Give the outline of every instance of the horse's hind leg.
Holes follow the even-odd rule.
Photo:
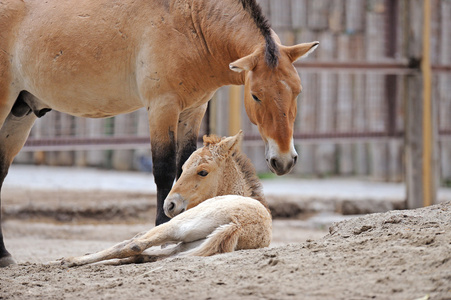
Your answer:
[[[0,131],[0,192],[9,168],[14,158],[23,146],[36,119],[36,116],[29,111],[26,106],[24,106],[20,103],[13,108],[14,113],[10,112],[3,125]],[[14,263],[14,261],[5,247],[1,227],[1,214],[0,217],[0,268]],[[0,207],[1,205],[1,197],[0,199]]]

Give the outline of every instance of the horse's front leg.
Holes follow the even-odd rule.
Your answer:
[[[197,148],[197,141],[198,135],[203,117],[207,108],[208,103],[205,104],[193,109],[186,110],[180,114],[177,137],[177,179],[179,178],[182,172],[182,167],[184,163],[189,157]]]
[[[165,214],[163,208],[164,201],[172,187],[176,174],[176,150],[177,128],[180,112],[179,106],[175,103],[166,103],[161,99],[161,104],[157,104],[149,108],[149,121],[151,140],[151,146],[153,166],[153,171],[155,183],[157,187],[157,209],[156,224],[157,226],[170,220]]]

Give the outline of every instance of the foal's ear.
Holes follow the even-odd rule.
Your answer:
[[[229,67],[231,70],[239,73],[243,71],[248,71],[252,70],[256,66],[257,60],[256,52],[253,53],[240,59],[239,59],[229,64]]]
[[[283,49],[287,54],[292,62],[296,61],[300,58],[306,57],[311,53],[318,47],[319,43],[318,41],[314,41],[316,42],[304,43],[292,46],[287,46],[283,47]]]
[[[227,157],[227,156],[235,151],[242,139],[243,133],[241,129],[235,136],[227,137],[222,140],[218,145],[220,146],[220,151],[222,156]]]

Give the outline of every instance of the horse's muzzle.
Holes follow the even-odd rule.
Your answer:
[[[267,163],[271,171],[276,174],[280,176],[288,173],[292,170],[295,165],[297,161],[297,155],[294,155],[292,158],[288,159],[280,159],[276,157],[273,157],[269,159],[267,159]]]
[[[266,154],[266,159],[268,166],[272,172],[280,176],[289,173],[293,168],[297,162],[298,155],[292,143],[290,150],[284,153],[280,153],[278,145],[272,140],[268,139],[268,141],[265,146]]]
[[[163,207],[165,213],[168,217],[172,218],[185,211],[187,206],[187,202],[180,194],[176,193],[171,195],[170,195],[165,199]]]

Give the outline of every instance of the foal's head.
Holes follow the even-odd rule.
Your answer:
[[[184,164],[182,174],[173,187],[165,200],[164,206],[164,210],[167,216],[172,217],[186,210],[191,208],[208,199],[217,196],[231,194],[253,197],[263,202],[260,183],[250,162],[241,154],[237,148],[242,136],[242,131],[235,136],[224,138],[220,138],[216,136],[204,136],[204,146],[193,153]]]
[[[313,42],[287,47],[278,43],[274,44],[273,55],[268,57],[268,46],[262,47],[251,54],[230,64],[230,69],[237,72],[245,72],[245,108],[252,123],[256,124],[265,143],[266,155],[266,160],[271,171],[279,175],[289,173],[297,161],[297,154],[293,142],[293,130],[297,109],[297,97],[302,89],[301,82],[293,62],[315,50],[319,43]]]

